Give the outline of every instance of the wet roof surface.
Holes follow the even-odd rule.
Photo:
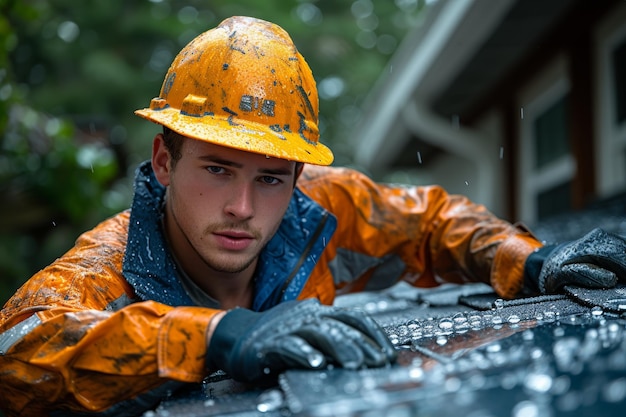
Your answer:
[[[447,285],[431,290],[398,286],[382,293],[362,293],[339,298],[337,305],[365,308],[383,327],[398,349],[399,359],[393,367],[355,371],[332,369],[320,371],[289,371],[282,375],[276,385],[257,387],[237,383],[217,373],[195,389],[175,395],[144,416],[328,416],[421,415],[486,417],[491,416],[511,416],[518,417],[547,416],[622,415],[626,400],[626,320],[621,316],[626,310],[626,285],[610,290],[585,290],[569,287],[566,295],[543,296],[511,301],[499,300],[485,284],[463,286]]]
[[[145,413],[144,417],[169,416],[321,416],[459,416],[480,417],[623,416],[626,405],[626,281],[613,289],[600,291],[567,286],[563,294],[504,301],[499,298],[484,284],[446,285],[433,289],[416,289],[403,284],[381,292],[352,294],[338,298],[336,305],[366,309],[384,329],[398,350],[399,360],[393,367],[352,371],[340,369],[317,371],[286,371],[277,383],[266,386],[249,386],[235,382],[222,373],[213,374],[202,384],[164,400],[156,410]],[[623,236],[626,229],[626,203],[618,201],[576,215],[562,216],[534,230],[548,241],[580,237],[592,227],[599,226]]]

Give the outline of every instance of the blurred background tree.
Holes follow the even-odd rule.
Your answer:
[[[286,29],[313,69],[320,95],[320,127],[322,138],[335,152],[335,165],[350,165],[350,152],[343,138],[359,117],[361,103],[406,32],[416,24],[426,0],[213,0],[94,0],[87,2],[68,0],[0,0],[0,154],[0,192],[5,202],[0,208],[0,302],[4,302],[24,280],[67,250],[79,234],[104,218],[128,207],[132,196],[132,176],[137,163],[149,157],[151,140],[159,128],[134,116],[133,110],[148,106],[150,98],[158,95],[164,74],[177,52],[194,37],[231,15],[249,15],[272,21]]]

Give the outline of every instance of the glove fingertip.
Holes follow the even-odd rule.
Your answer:
[[[575,264],[567,265],[562,268],[563,273],[573,278],[569,281],[591,288],[603,288],[614,287],[617,283],[617,275],[611,271],[605,269],[595,265],[579,263],[581,264]]]

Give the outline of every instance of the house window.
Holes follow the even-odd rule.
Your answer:
[[[535,168],[540,169],[544,168],[553,162],[570,153],[569,136],[567,112],[567,96],[563,96],[554,103],[535,119],[534,124],[535,158]]]
[[[598,87],[596,99],[597,106],[596,115],[596,121],[598,128],[598,136],[596,140],[596,152],[597,186],[600,198],[622,193],[626,190],[626,3],[619,3],[619,7],[612,13],[599,26],[596,34],[597,66],[597,74],[596,83]]]
[[[566,182],[544,191],[538,193],[537,200],[537,216],[539,220],[548,218],[557,214],[569,211],[572,194],[571,190],[572,186],[572,181],[566,181]]]
[[[565,212],[571,209],[571,190],[573,170],[565,168],[571,156],[569,137],[568,98],[567,92],[555,98],[552,104],[546,106],[543,111],[537,112],[533,122],[534,160],[534,168],[532,175],[536,181],[534,214],[537,222],[557,214]]]
[[[521,94],[520,102],[524,111],[521,122],[520,149],[518,206],[520,211],[519,218],[531,226],[552,216],[571,210],[573,180],[576,173],[576,162],[571,151],[570,138],[570,114],[569,110],[570,96],[570,84],[567,75],[567,67],[565,59],[557,59],[550,68],[537,76]]]

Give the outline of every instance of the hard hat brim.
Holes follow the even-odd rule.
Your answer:
[[[202,116],[204,123],[197,123],[199,117],[182,114],[177,109],[167,108],[156,110],[146,108],[137,110],[135,114],[150,121],[163,125],[184,136],[222,146],[282,159],[318,165],[330,165],[334,159],[332,151],[326,146],[319,142],[311,142],[297,132],[274,131],[262,124],[238,119],[224,119],[218,116],[206,115]]]

